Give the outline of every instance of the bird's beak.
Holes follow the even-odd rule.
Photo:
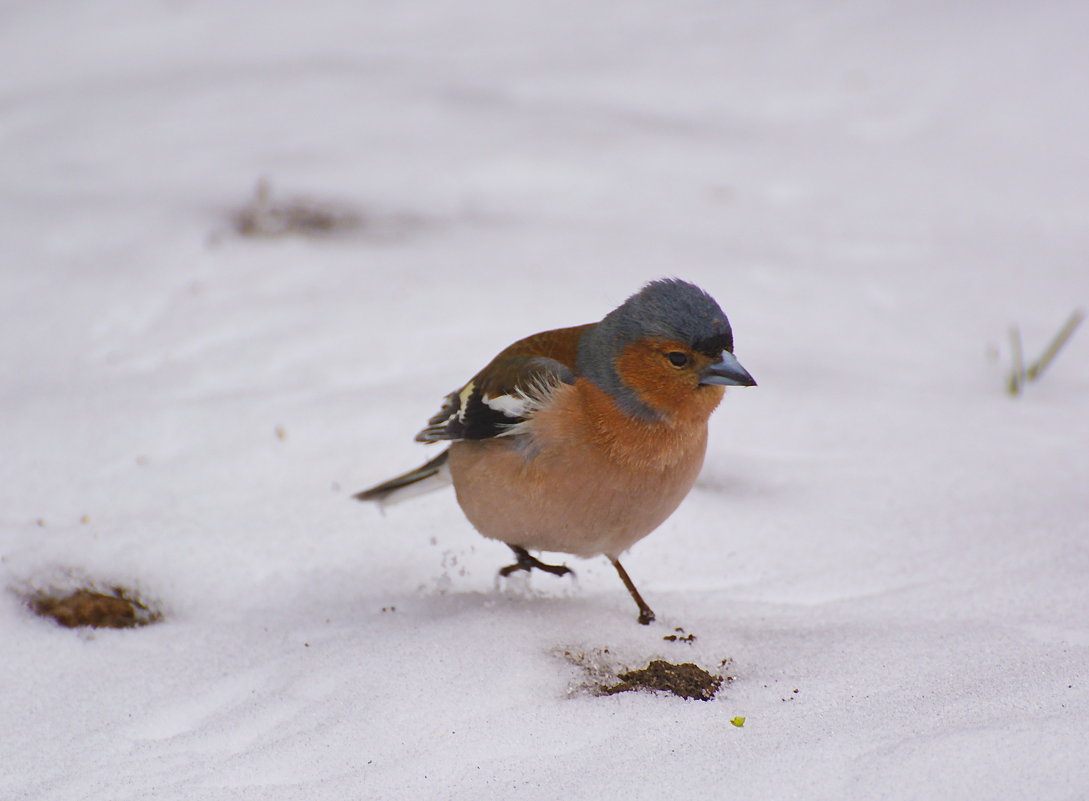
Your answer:
[[[700,375],[700,385],[747,386],[756,386],[756,382],[748,372],[738,361],[734,355],[728,351],[723,351],[719,360],[705,367]]]

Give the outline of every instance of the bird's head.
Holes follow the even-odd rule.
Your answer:
[[[733,335],[728,319],[715,300],[703,290],[693,284],[677,279],[662,279],[648,284],[584,334],[579,344],[577,371],[614,397],[622,410],[638,418],[655,419],[672,415],[694,403],[713,409],[721,395],[723,386],[755,386],[756,382],[733,355]]]

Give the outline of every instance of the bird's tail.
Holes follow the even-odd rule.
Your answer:
[[[362,501],[374,501],[384,506],[395,503],[445,487],[451,483],[447,462],[449,450],[445,450],[437,456],[420,467],[353,495],[354,499]]]

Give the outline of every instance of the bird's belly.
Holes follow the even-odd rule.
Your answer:
[[[664,522],[688,494],[703,464],[705,439],[683,459],[665,469],[651,466],[617,465],[595,448],[585,448],[574,442],[566,448],[551,446],[546,454],[527,455],[512,438],[455,442],[450,449],[449,465],[459,504],[471,523],[484,536],[529,549],[564,552],[586,557],[602,554],[615,558]]]

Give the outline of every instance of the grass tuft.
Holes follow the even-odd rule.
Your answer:
[[[1015,326],[1010,329],[1012,366],[1007,380],[1007,392],[1012,396],[1019,396],[1027,383],[1037,381],[1067,343],[1086,316],[1085,310],[1077,309],[1072,313],[1041,354],[1030,366],[1025,367],[1020,330]]]

